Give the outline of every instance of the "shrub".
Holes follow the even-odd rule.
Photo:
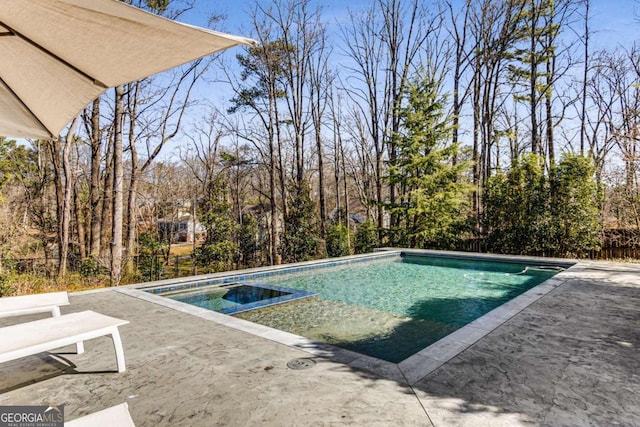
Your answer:
[[[493,252],[530,255],[571,256],[585,256],[591,249],[598,249],[601,243],[601,227],[599,219],[599,204],[600,196],[593,177],[594,169],[589,159],[571,154],[565,154],[561,161],[551,172],[551,179],[544,174],[544,159],[535,155],[527,155],[514,160],[508,172],[491,177],[485,190],[484,199],[485,206],[484,223],[489,250]]]
[[[294,184],[290,206],[288,214],[284,217],[285,231],[281,239],[281,254],[285,262],[296,262],[314,259],[320,251],[319,230],[317,218],[315,212],[315,205],[311,198],[309,185],[304,181]]]
[[[327,253],[329,257],[337,257],[350,255],[350,238],[351,238],[349,229],[344,224],[332,224],[327,228],[326,244]]]
[[[373,252],[372,251],[379,246],[379,243],[376,225],[368,219],[360,225],[357,230],[354,237],[354,251],[356,254]]]
[[[9,282],[8,277],[4,275],[0,275],[0,297],[3,297],[10,296],[14,295],[16,290],[15,289]]]

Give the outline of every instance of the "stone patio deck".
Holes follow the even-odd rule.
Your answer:
[[[182,312],[133,297],[116,290],[71,294],[71,305],[63,308],[63,313],[89,309],[131,321],[121,329],[128,369],[122,374],[115,373],[115,358],[109,338],[101,338],[85,343],[86,352],[82,355],[68,354],[32,356],[0,365],[0,405],[64,405],[67,420],[127,401],[136,426],[356,425],[405,426],[620,425],[640,425],[640,264],[584,262],[564,272],[564,282],[424,378],[415,380],[377,372],[375,367],[360,369]],[[318,363],[308,370],[291,370],[286,364],[294,358],[311,358]],[[3,319],[0,326],[43,316]]]

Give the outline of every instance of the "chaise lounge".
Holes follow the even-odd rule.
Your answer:
[[[126,371],[124,353],[118,327],[129,323],[128,321],[115,318],[91,311],[83,311],[4,327],[0,329],[0,363],[39,353],[53,350],[67,345],[76,344],[79,353],[84,352],[83,341],[103,336],[110,335],[112,339],[116,356],[118,373]]]
[[[9,297],[4,297],[0,298],[0,318],[23,315],[50,312],[54,318],[61,315],[59,306],[68,305],[69,301],[67,292],[53,292],[40,294]]]
[[[128,404],[125,402],[118,405],[90,414],[65,423],[65,427],[116,427],[135,427],[134,423],[128,410]]]

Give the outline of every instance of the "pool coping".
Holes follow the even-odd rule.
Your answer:
[[[195,316],[294,348],[347,365],[355,369],[367,371],[376,375],[410,385],[417,383],[535,302],[560,286],[569,278],[571,268],[579,264],[578,260],[456,252],[392,248],[383,248],[373,254],[368,254],[283,265],[275,267],[267,267],[186,278],[180,281],[169,280],[124,286],[115,289],[117,292]],[[166,298],[143,290],[174,283],[187,283],[221,278],[243,274],[259,273],[270,270],[280,271],[284,269],[329,264],[342,261],[360,260],[369,257],[376,258],[375,254],[384,254],[388,256],[392,253],[454,258],[475,259],[490,261],[524,262],[552,266],[564,266],[565,270],[457,330],[400,362],[394,363],[324,343],[224,314]]]

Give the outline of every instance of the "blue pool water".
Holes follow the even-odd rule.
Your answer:
[[[558,271],[543,269],[532,269],[522,264],[514,264],[405,256],[399,260],[348,265],[306,273],[276,276],[262,280],[266,283],[314,292],[324,299],[368,308],[407,317],[442,321],[447,323],[464,325],[554,275]]]
[[[233,283],[220,286],[206,286],[193,290],[165,295],[169,298],[182,302],[225,314],[235,314],[241,312],[308,297],[315,296],[315,294],[301,290],[260,284],[247,284]]]
[[[556,274],[559,270],[511,263],[404,255],[396,257],[341,265],[296,273],[278,274],[259,278],[260,285],[299,290],[319,297],[236,314],[244,319],[397,363]],[[251,285],[252,280],[242,282]]]

